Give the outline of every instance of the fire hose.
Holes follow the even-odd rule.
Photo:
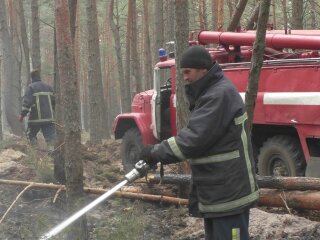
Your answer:
[[[67,227],[72,223],[88,212],[102,202],[108,198],[112,195],[118,190],[125,185],[129,183],[131,183],[140,178],[146,176],[147,173],[149,169],[149,166],[142,160],[140,160],[140,161],[136,163],[134,168],[130,172],[125,175],[124,180],[92,202],[84,207],[74,214],[55,227],[47,233],[40,238],[39,240],[46,240],[51,238],[55,236]]]

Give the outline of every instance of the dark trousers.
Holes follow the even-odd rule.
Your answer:
[[[216,218],[204,218],[205,236],[205,240],[249,240],[249,234],[248,230],[249,224],[249,208],[242,213],[235,215],[228,216]]]
[[[40,130],[41,130],[47,144],[48,145],[52,146],[54,145],[55,137],[55,128],[53,123],[47,123],[45,124],[29,124],[27,133],[29,141],[33,144],[35,144],[37,141],[37,135]]]

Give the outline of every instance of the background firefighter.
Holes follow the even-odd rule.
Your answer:
[[[19,119],[21,123],[23,119],[29,112],[27,136],[31,144],[37,144],[37,133],[41,130],[47,144],[49,152],[54,149],[55,132],[54,121],[54,114],[55,100],[54,95],[53,88],[47,84],[41,81],[40,74],[38,70],[31,71],[31,78],[32,82],[27,87],[24,96],[23,95],[22,110]]]
[[[205,240],[238,239],[245,240],[249,239],[248,227],[249,223],[249,209],[253,206],[259,195],[255,177],[254,165],[251,142],[247,126],[247,116],[243,100],[230,80],[226,78],[218,63],[212,61],[210,54],[206,49],[200,46],[194,46],[185,50],[182,55],[180,64],[186,84],[185,88],[190,106],[191,115],[186,127],[180,130],[176,136],[163,141],[159,144],[146,146],[139,156],[150,165],[154,165],[158,163],[168,164],[188,159],[191,166],[191,191],[189,197],[189,212],[193,217],[204,217],[205,235]]]

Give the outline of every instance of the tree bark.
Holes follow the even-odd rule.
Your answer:
[[[40,73],[41,71],[41,61],[40,42],[40,24],[38,6],[38,0],[32,0],[31,2],[32,22],[32,27],[31,25],[32,31],[31,43],[32,55],[32,68],[34,69],[38,69]]]
[[[179,31],[175,31],[175,50],[176,84],[176,99],[177,105],[176,109],[177,123],[177,130],[179,130],[186,126],[189,115],[190,114],[188,108],[187,100],[184,89],[184,81],[182,73],[181,73],[179,64],[181,57],[182,52],[188,47],[189,26],[188,19],[188,1],[180,0],[175,0],[175,29],[179,29]],[[182,162],[180,165],[180,172],[185,173],[190,172],[190,165],[186,162]],[[188,190],[186,186],[180,185],[180,196],[186,195]]]
[[[224,0],[218,0],[218,3],[217,8],[218,6],[217,13],[218,13],[217,20],[217,30],[219,31],[223,31],[224,27]]]
[[[212,21],[212,30],[214,31],[218,30],[218,16],[217,12],[218,8],[218,1],[220,0],[212,0],[211,3]]]
[[[114,0],[111,0],[109,4],[108,11],[108,21],[112,34],[108,37],[113,37],[113,42],[110,38],[110,42],[114,49],[116,57],[116,71],[108,71],[107,78],[109,83],[108,94],[108,98],[110,101],[108,104],[110,112],[110,129],[112,129],[112,121],[117,114],[119,113],[119,109],[121,109],[121,101],[120,99],[125,91],[130,91],[124,89],[124,81],[125,83],[124,75],[123,62],[121,42],[120,33],[119,17],[118,6],[118,1],[116,1],[116,5],[114,8]],[[113,61],[110,67],[109,63],[107,68],[113,68]],[[121,86],[119,91],[118,86]],[[117,74],[113,73],[117,72]],[[116,75],[116,77],[113,76]]]
[[[144,66],[143,70],[144,74],[144,89],[151,89],[153,80],[152,77],[152,68],[153,70],[152,63],[152,55],[150,54],[151,50],[150,40],[149,25],[149,4],[149,0],[143,0],[143,27],[144,31],[143,34],[144,38],[144,42],[143,46],[144,46],[143,52]],[[172,26],[175,24],[171,24]]]
[[[64,129],[62,128],[63,124],[62,98],[60,88],[61,90],[61,85],[59,76],[57,51],[57,47],[56,28],[54,30],[54,81],[55,103],[55,131],[56,129],[55,149],[53,157],[54,161],[54,176],[57,181],[65,185],[66,180],[65,173],[65,160],[64,133]]]
[[[154,37],[155,45],[153,51],[153,55],[154,61],[152,62],[157,63],[158,61],[158,51],[159,49],[164,47],[164,28],[163,9],[163,1],[155,0],[153,1],[154,5],[154,19],[155,17],[154,26]]]
[[[272,10],[273,27],[271,28],[276,29],[277,29],[277,25],[276,10],[276,4],[275,0],[272,0],[272,8],[273,12]]]
[[[76,25],[77,9],[77,0],[68,0],[69,9],[70,13],[70,21],[71,37],[73,42],[74,42],[76,33]]]
[[[317,8],[316,0],[310,0],[310,4],[311,12],[310,10],[311,25],[311,29],[315,29],[317,28],[317,24],[316,17],[318,15]]]
[[[166,44],[168,42],[174,41],[174,34],[175,28],[174,30],[174,25],[172,22],[172,21],[174,18],[174,1],[176,0],[166,0],[166,7],[164,12],[165,16],[165,40]],[[145,1],[147,0],[143,0]],[[172,49],[171,50],[172,52]]]
[[[303,29],[303,1],[301,0],[292,0],[292,19],[291,17],[292,24],[292,28],[295,29]]]
[[[285,34],[287,34],[288,25],[288,21],[287,6],[287,0],[282,0],[282,11],[284,16],[283,17]]]
[[[136,0],[129,0],[129,5],[131,1],[132,6],[131,25],[132,30],[131,31],[131,56],[132,61],[130,65],[132,69],[131,71],[132,73],[132,87],[133,95],[134,95],[142,91],[142,80],[140,66],[140,60],[138,52],[139,47],[138,40],[138,36],[139,34],[137,28],[137,17],[136,4]]]
[[[79,99],[74,60],[74,52],[70,30],[70,18],[68,6],[66,0],[55,0],[55,21],[56,27],[58,62],[59,76],[61,84],[61,88],[63,120],[65,133],[65,164],[66,180],[67,208],[68,214],[72,214],[83,206],[83,165],[81,155],[81,137],[80,120]],[[85,216],[81,218],[70,227],[68,233],[68,239],[73,239],[82,240],[88,239],[88,234],[86,218]]]
[[[130,85],[131,83],[131,32],[132,28],[131,26],[132,10],[132,6],[131,1],[129,1],[128,6],[127,24],[126,29],[127,29],[126,36],[126,44],[125,63],[126,61],[125,70],[125,78],[123,84],[123,88],[121,92],[121,103],[123,112],[130,112],[131,110],[131,95],[132,93]]]
[[[4,115],[6,119],[6,124],[8,124],[12,132],[16,135],[22,136],[23,130],[23,126],[18,120],[18,116],[21,110],[21,101],[20,103],[21,93],[20,76],[19,65],[17,59],[14,54],[15,53],[13,43],[12,37],[9,31],[7,20],[6,6],[4,0],[0,0],[0,29],[1,49],[2,67],[1,71],[3,75],[2,76],[2,84],[1,93],[3,97]]]
[[[240,20],[245,8],[247,4],[248,0],[239,0],[238,4],[237,5],[233,15],[230,23],[227,29],[227,31],[235,31],[240,24]]]
[[[23,2],[22,1],[18,1],[18,12],[20,19],[20,25],[21,43],[23,48],[25,64],[25,74],[26,78],[24,82],[22,79],[22,88],[23,88],[30,84],[31,81],[30,76],[30,56],[28,42],[28,38],[29,40],[27,33],[25,19],[23,4]]]
[[[256,29],[257,26],[256,26],[259,14],[260,4],[260,0],[256,5],[252,14],[246,26],[246,30],[251,30]]]
[[[103,134],[105,131],[102,124],[106,122],[104,104],[104,100],[102,80],[101,69],[101,65],[99,41],[99,36],[97,15],[96,0],[86,1],[87,22],[88,42],[88,86],[89,96],[90,118],[90,141],[95,144],[102,143]]]
[[[208,28],[207,18],[206,11],[206,7],[205,0],[200,0],[199,3],[199,18],[200,26],[200,30],[207,30]]]
[[[251,132],[253,120],[253,116],[257,94],[261,69],[263,64],[263,60],[265,45],[266,28],[269,15],[271,0],[266,0],[261,2],[260,7],[259,16],[257,26],[256,39],[253,46],[253,54],[251,60],[248,83],[245,98],[245,103],[248,116],[248,126]]]
[[[267,189],[260,189],[260,199],[259,197],[258,205],[273,207],[281,207],[299,209],[320,210],[320,191],[287,191]]]
[[[2,82],[1,73],[0,76],[0,141],[4,140],[3,139],[3,129],[2,125],[3,127],[2,122],[2,94],[1,96],[2,88]],[[2,60],[0,55],[0,72],[2,69]]]

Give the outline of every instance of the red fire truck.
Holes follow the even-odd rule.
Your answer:
[[[252,130],[252,139],[256,152],[257,170],[260,175],[291,176],[320,176],[320,60],[319,56],[320,44],[320,31],[313,31],[301,30],[290,34],[284,34],[278,31],[268,31],[266,37],[265,59],[261,72],[254,114],[254,122]],[[130,170],[138,160],[139,152],[144,144],[154,144],[176,134],[176,99],[175,60],[163,50],[159,50],[160,60],[154,67],[153,89],[138,93],[133,99],[130,113],[120,114],[114,120],[114,135],[116,139],[122,138],[121,148],[123,164],[126,171]],[[219,62],[225,73],[235,85],[244,100],[246,90],[252,53],[252,47],[255,40],[255,32],[223,32],[203,31],[199,33],[196,41],[190,41],[191,44],[200,44],[205,45],[215,43],[218,47],[208,49],[214,61]]]

